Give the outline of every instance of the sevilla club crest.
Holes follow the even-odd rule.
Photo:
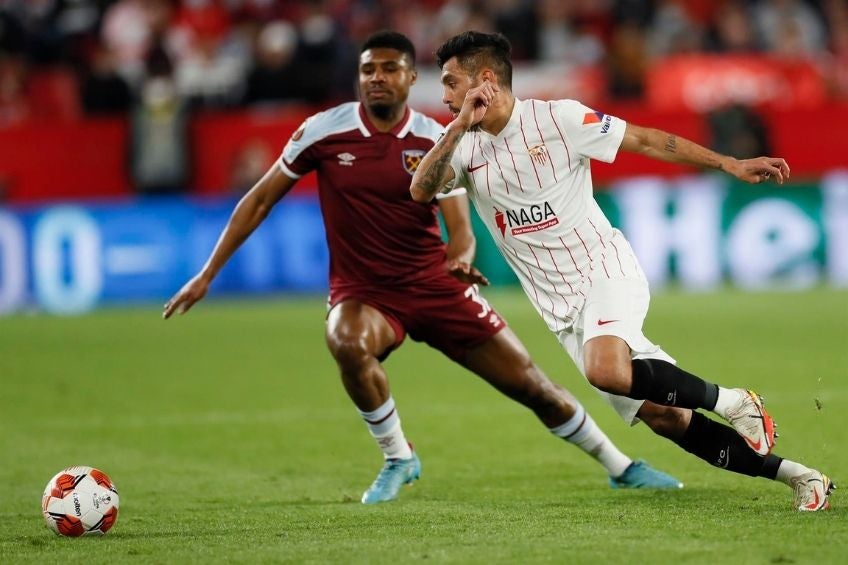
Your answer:
[[[422,150],[404,150],[402,153],[402,163],[406,171],[411,175],[415,172],[426,152]]]

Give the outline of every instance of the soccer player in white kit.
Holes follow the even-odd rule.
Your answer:
[[[620,149],[667,161],[721,170],[748,182],[758,184],[773,176],[781,184],[790,174],[784,159],[767,157],[739,160],[718,154],[692,142],[658,130],[640,127],[594,110],[574,100],[517,100],[511,90],[510,43],[500,34],[465,32],[448,40],[436,52],[444,90],[443,100],[455,116],[434,148],[426,155],[412,178],[411,193],[415,201],[428,202],[438,193],[465,186],[482,220],[534,306],[589,382],[600,390],[617,412],[631,425],[643,419],[652,430],[713,465],[740,473],[782,481],[794,489],[793,507],[804,512],[827,508],[833,484],[825,474],[771,454],[775,436],[773,422],[763,407],[761,398],[751,390],[723,388],[678,368],[674,359],[643,336],[642,327],[650,299],[646,278],[623,233],[612,227],[592,196],[590,158],[612,163]],[[711,410],[730,423],[730,427],[708,418],[696,410]]]

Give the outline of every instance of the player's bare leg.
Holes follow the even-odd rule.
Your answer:
[[[351,399],[361,411],[371,411],[376,409],[388,400],[390,394],[388,380],[379,359],[395,342],[395,334],[393,329],[380,312],[374,308],[356,301],[345,301],[336,305],[328,314],[326,330],[326,340],[328,348],[336,361],[340,370],[343,383]]]
[[[507,327],[479,346],[468,353],[463,363],[467,368],[483,378],[502,393],[531,409],[553,434],[575,445],[604,465],[611,478],[611,484],[618,488],[681,488],[682,483],[666,474],[653,469],[643,462],[634,462],[620,451],[595,423],[579,402],[567,390],[550,380],[531,359],[526,349],[511,330]]]
[[[399,417],[389,390],[388,379],[379,359],[396,343],[395,331],[384,316],[375,308],[350,300],[336,305],[327,316],[326,342],[339,367],[344,386],[383,453],[386,463],[371,486],[363,495],[362,503],[373,503],[393,500],[403,484],[410,483],[420,476],[420,462],[403,434]]]
[[[764,456],[771,452],[775,438],[773,421],[764,408],[760,397],[752,391],[741,389],[728,389],[705,381],[664,360],[654,359],[632,359],[629,345],[620,336],[604,335],[589,339],[584,346],[584,366],[586,376],[590,383],[606,392],[635,399],[643,399],[662,405],[693,409],[701,408],[713,411],[731,424],[736,431],[757,454]]]

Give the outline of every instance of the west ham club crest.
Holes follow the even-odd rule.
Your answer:
[[[426,153],[426,151],[420,150],[404,150],[402,153],[402,162],[405,169],[410,175],[414,174],[423,157]]]

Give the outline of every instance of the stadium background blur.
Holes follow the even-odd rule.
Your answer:
[[[791,186],[739,187],[728,178],[623,155],[613,165],[593,164],[600,204],[629,236],[655,289],[669,282],[701,291],[730,283],[750,289],[848,285],[848,181],[842,125],[848,123],[848,2],[789,0],[493,0],[489,1],[393,0],[0,0],[0,315],[33,309],[73,315],[101,305],[158,300],[169,295],[203,263],[237,198],[267,169],[304,116],[354,97],[358,46],[371,32],[387,27],[407,33],[418,49],[419,80],[410,97],[413,107],[446,121],[432,50],[446,38],[465,29],[502,32],[513,42],[518,97],[572,98],[639,124],[664,128],[740,158],[764,154],[786,157],[794,171]],[[313,177],[306,177],[216,280],[215,293],[324,292],[327,255]],[[498,283],[513,279],[482,234],[478,263]]]

